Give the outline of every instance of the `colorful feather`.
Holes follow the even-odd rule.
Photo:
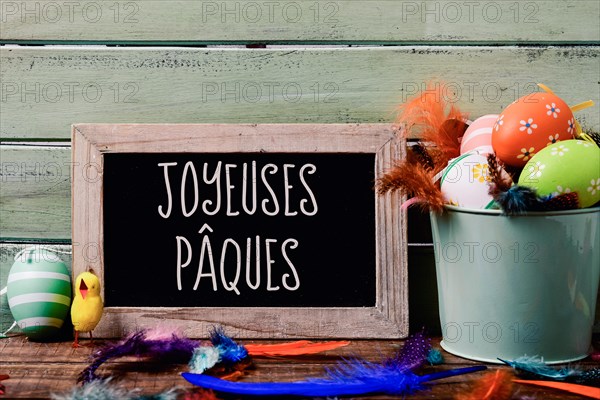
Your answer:
[[[197,373],[203,373],[207,370],[212,368],[219,363],[221,359],[219,350],[217,348],[210,346],[199,346],[194,349],[193,353],[188,365],[190,372]]]
[[[202,373],[220,363],[224,365],[224,373],[239,373],[232,370],[234,366],[238,369],[245,369],[250,363],[250,353],[246,347],[234,341],[231,337],[227,336],[221,327],[215,327],[210,333],[211,346],[203,346],[201,342],[185,338],[175,331],[162,329],[142,330],[132,333],[119,342],[107,344],[92,355],[90,365],[80,373],[78,381],[86,383],[102,378],[95,373],[102,364],[111,359],[127,356],[134,356],[178,363],[188,363],[191,371],[197,373]],[[251,346],[257,355],[290,355],[313,354],[347,345],[350,342],[336,342],[314,343],[305,341],[270,345],[263,345],[262,351],[258,345]]]
[[[577,192],[571,192],[569,193],[562,193],[558,195],[554,196],[548,196],[541,199],[541,206],[543,211],[556,211],[578,209],[579,207],[579,196]]]
[[[432,348],[429,352],[427,356],[427,362],[431,365],[440,365],[444,363],[444,358],[442,353],[439,349]]]
[[[210,340],[214,347],[218,349],[220,353],[220,361],[224,362],[225,364],[230,365],[240,361],[248,357],[248,352],[245,347],[237,343],[230,337],[226,335],[222,327],[214,327],[210,334]]]
[[[250,356],[293,356],[313,354],[332,350],[349,345],[350,341],[336,341],[320,342],[316,343],[304,340],[294,342],[275,344],[246,344],[245,347]]]
[[[150,340],[147,336],[147,331],[143,330],[132,333],[124,339],[114,344],[108,344],[94,353],[91,358],[92,360],[89,366],[82,371],[77,381],[87,383],[101,378],[95,372],[103,363],[110,359],[133,355],[140,357],[160,358],[163,360],[183,362],[187,362],[191,357],[195,348],[199,346],[199,342],[179,336],[177,333],[171,332],[169,336],[162,337],[153,332]]]
[[[591,368],[593,369],[581,370],[579,373],[573,380],[575,382],[581,383],[590,382],[596,382],[600,381],[600,368]]]
[[[197,374],[187,373],[183,374],[184,378],[194,384],[208,389],[239,394],[247,394],[259,396],[280,395],[328,396],[355,395],[380,392],[396,394],[407,394],[422,388],[422,383],[430,380],[439,379],[457,374],[477,371],[486,368],[482,367],[452,371],[446,371],[421,377],[415,375],[412,371],[424,364],[431,347],[430,340],[422,333],[418,333],[411,336],[396,355],[379,363],[373,363],[358,359],[347,360],[339,364],[337,368],[328,371],[324,378],[287,383],[233,383],[224,380]]]
[[[430,172],[434,171],[438,169],[438,162],[437,157],[439,152],[432,149],[428,149],[426,145],[422,142],[418,142],[408,146],[407,159],[406,161],[411,164],[417,163],[421,165],[426,171]]]
[[[0,382],[4,380],[6,380],[10,378],[10,376],[6,374],[0,374]],[[5,387],[4,385],[0,383],[0,395],[4,395],[5,393]]]
[[[539,199],[535,190],[525,186],[515,185],[505,191],[497,193],[493,196],[495,201],[506,215],[518,215],[523,214],[529,211],[538,211],[542,208],[540,199]]]
[[[571,368],[564,368],[556,369],[551,367],[544,363],[542,358],[535,356],[524,356],[512,361],[509,361],[497,358],[502,362],[512,367],[519,374],[527,377],[531,377],[539,379],[561,380],[566,380],[569,378],[574,378],[581,372]]]
[[[427,359],[427,357],[432,347],[431,344],[431,340],[425,336],[423,332],[418,332],[413,334],[405,341],[403,346],[393,358],[384,361],[383,364],[386,367],[395,368],[401,370],[414,370],[424,365]]]
[[[566,381],[580,383],[593,382],[600,381],[600,368],[593,368],[584,370],[572,368],[553,368],[544,363],[542,358],[536,357],[530,357],[524,356],[512,361],[499,360],[512,367],[516,370],[519,375],[529,379],[543,379],[559,381]]]
[[[579,395],[595,399],[600,399],[600,388],[587,386],[561,382],[547,381],[523,380],[515,380],[514,382],[520,383],[551,388],[565,391]]]
[[[426,171],[422,165],[418,164],[404,163],[398,164],[384,174],[377,182],[377,192],[382,195],[388,192],[394,192],[398,190],[402,190],[410,197],[418,198],[420,202],[433,211],[438,212],[442,212],[445,201],[438,185],[434,183],[431,174]]]
[[[153,395],[139,395],[139,390],[135,389],[131,390],[123,388],[112,383],[110,379],[104,380],[97,380],[90,382],[78,387],[74,387],[69,393],[63,394],[54,394],[51,398],[55,400],[176,400],[180,392],[180,389],[170,389],[161,393]]]
[[[487,156],[488,168],[490,175],[491,182],[490,189],[490,194],[494,196],[502,192],[505,192],[509,190],[513,184],[513,182],[509,175],[504,171],[504,167],[493,153]]]
[[[277,382],[259,383],[233,382],[201,374],[183,373],[183,377],[192,384],[211,390],[241,395],[264,396],[313,396],[317,397],[336,396],[363,395],[373,393],[384,393],[396,395],[404,395],[413,393],[424,388],[423,383],[434,380],[484,370],[486,366],[477,366],[457,369],[419,376],[410,371],[393,368],[367,362],[355,360],[342,365],[337,370],[330,372],[327,378],[292,382]]]
[[[477,381],[473,390],[467,393],[463,393],[456,396],[454,400],[506,400],[511,398],[513,389],[512,374],[505,370],[496,370],[496,371],[486,373],[482,378]]]
[[[438,83],[428,85],[427,89],[406,102],[399,107],[400,114],[396,120],[397,124],[406,128],[406,132],[417,133],[424,142],[433,142],[442,153],[444,157],[442,164],[446,165],[449,160],[460,155],[460,139],[463,135],[467,127],[465,121],[467,116],[460,111],[457,107],[445,101],[445,85]]]
[[[186,392],[181,399],[182,400],[219,400],[212,390],[196,389],[195,390],[189,391]]]

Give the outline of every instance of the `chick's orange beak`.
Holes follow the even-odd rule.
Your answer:
[[[87,294],[88,290],[87,286],[84,280],[82,278],[80,283],[79,290],[84,300]]]

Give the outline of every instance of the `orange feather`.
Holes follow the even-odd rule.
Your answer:
[[[467,127],[465,122],[467,115],[463,113],[454,104],[449,104],[445,99],[445,92],[447,88],[442,84],[429,84],[426,90],[422,92],[399,107],[400,112],[396,120],[396,124],[407,129],[403,132],[419,135],[423,141],[434,143],[445,156],[444,167],[447,161],[460,155],[460,139],[463,135]]]
[[[246,344],[245,347],[251,356],[291,356],[313,354],[335,349],[346,346],[351,343],[348,341],[338,341],[318,342],[316,343],[305,340],[278,344]]]
[[[514,380],[514,382],[539,386],[547,387],[551,388],[565,391],[583,396],[589,397],[595,399],[600,399],[600,388],[568,383],[552,381],[523,380]]]
[[[199,389],[195,389],[195,390],[184,393],[186,394],[183,396],[183,400],[219,400],[212,390]]]
[[[512,395],[513,384],[511,379],[513,374],[506,370],[497,370],[493,372],[486,373],[476,384],[474,388],[471,392],[457,395],[456,400],[503,400],[510,399]]]

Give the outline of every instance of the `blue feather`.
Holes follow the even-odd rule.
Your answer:
[[[423,383],[437,379],[484,370],[486,366],[477,366],[457,369],[419,376],[408,370],[391,367],[358,360],[341,365],[336,371],[330,371],[327,378],[292,382],[269,382],[265,383],[249,382],[232,382],[205,375],[189,373],[182,373],[183,378],[194,385],[217,391],[242,395],[265,396],[312,396],[316,397],[358,395],[373,393],[384,393],[396,395],[410,394],[424,388]]]
[[[528,211],[537,211],[541,209],[541,201],[538,197],[534,189],[524,186],[514,185],[504,192],[501,192],[496,195],[494,199],[500,206],[505,214],[510,215],[517,215],[522,214]]]
[[[222,327],[216,327],[211,330],[210,336],[211,344],[219,350],[220,356],[220,361],[229,365],[234,364],[248,357],[248,350],[243,346],[238,344],[230,337],[226,335]]]
[[[527,375],[531,375],[536,378],[543,379],[547,379],[561,381],[566,380],[572,377],[575,377],[580,374],[580,371],[570,368],[565,368],[557,369],[550,367],[544,363],[542,358],[535,356],[523,356],[511,361],[509,361],[498,358],[502,362],[514,368],[519,373]]]

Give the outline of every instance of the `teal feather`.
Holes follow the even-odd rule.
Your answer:
[[[518,373],[526,376],[530,376],[536,379],[543,379],[561,381],[569,380],[570,378],[574,378],[582,372],[571,368],[562,368],[558,369],[550,367],[542,361],[544,360],[537,356],[522,356],[513,361],[509,361],[498,358],[499,360],[515,369]]]
[[[440,365],[444,363],[444,358],[440,350],[433,348],[429,351],[426,360],[430,365]]]
[[[102,380],[95,380],[73,388],[70,392],[63,394],[55,394],[50,397],[54,400],[175,400],[179,397],[180,390],[176,389],[170,389],[164,392],[153,395],[139,395],[139,390],[129,390],[112,383],[110,378]]]
[[[221,361],[220,350],[216,347],[200,346],[195,348],[191,359],[188,365],[191,372],[200,374],[213,367]]]

